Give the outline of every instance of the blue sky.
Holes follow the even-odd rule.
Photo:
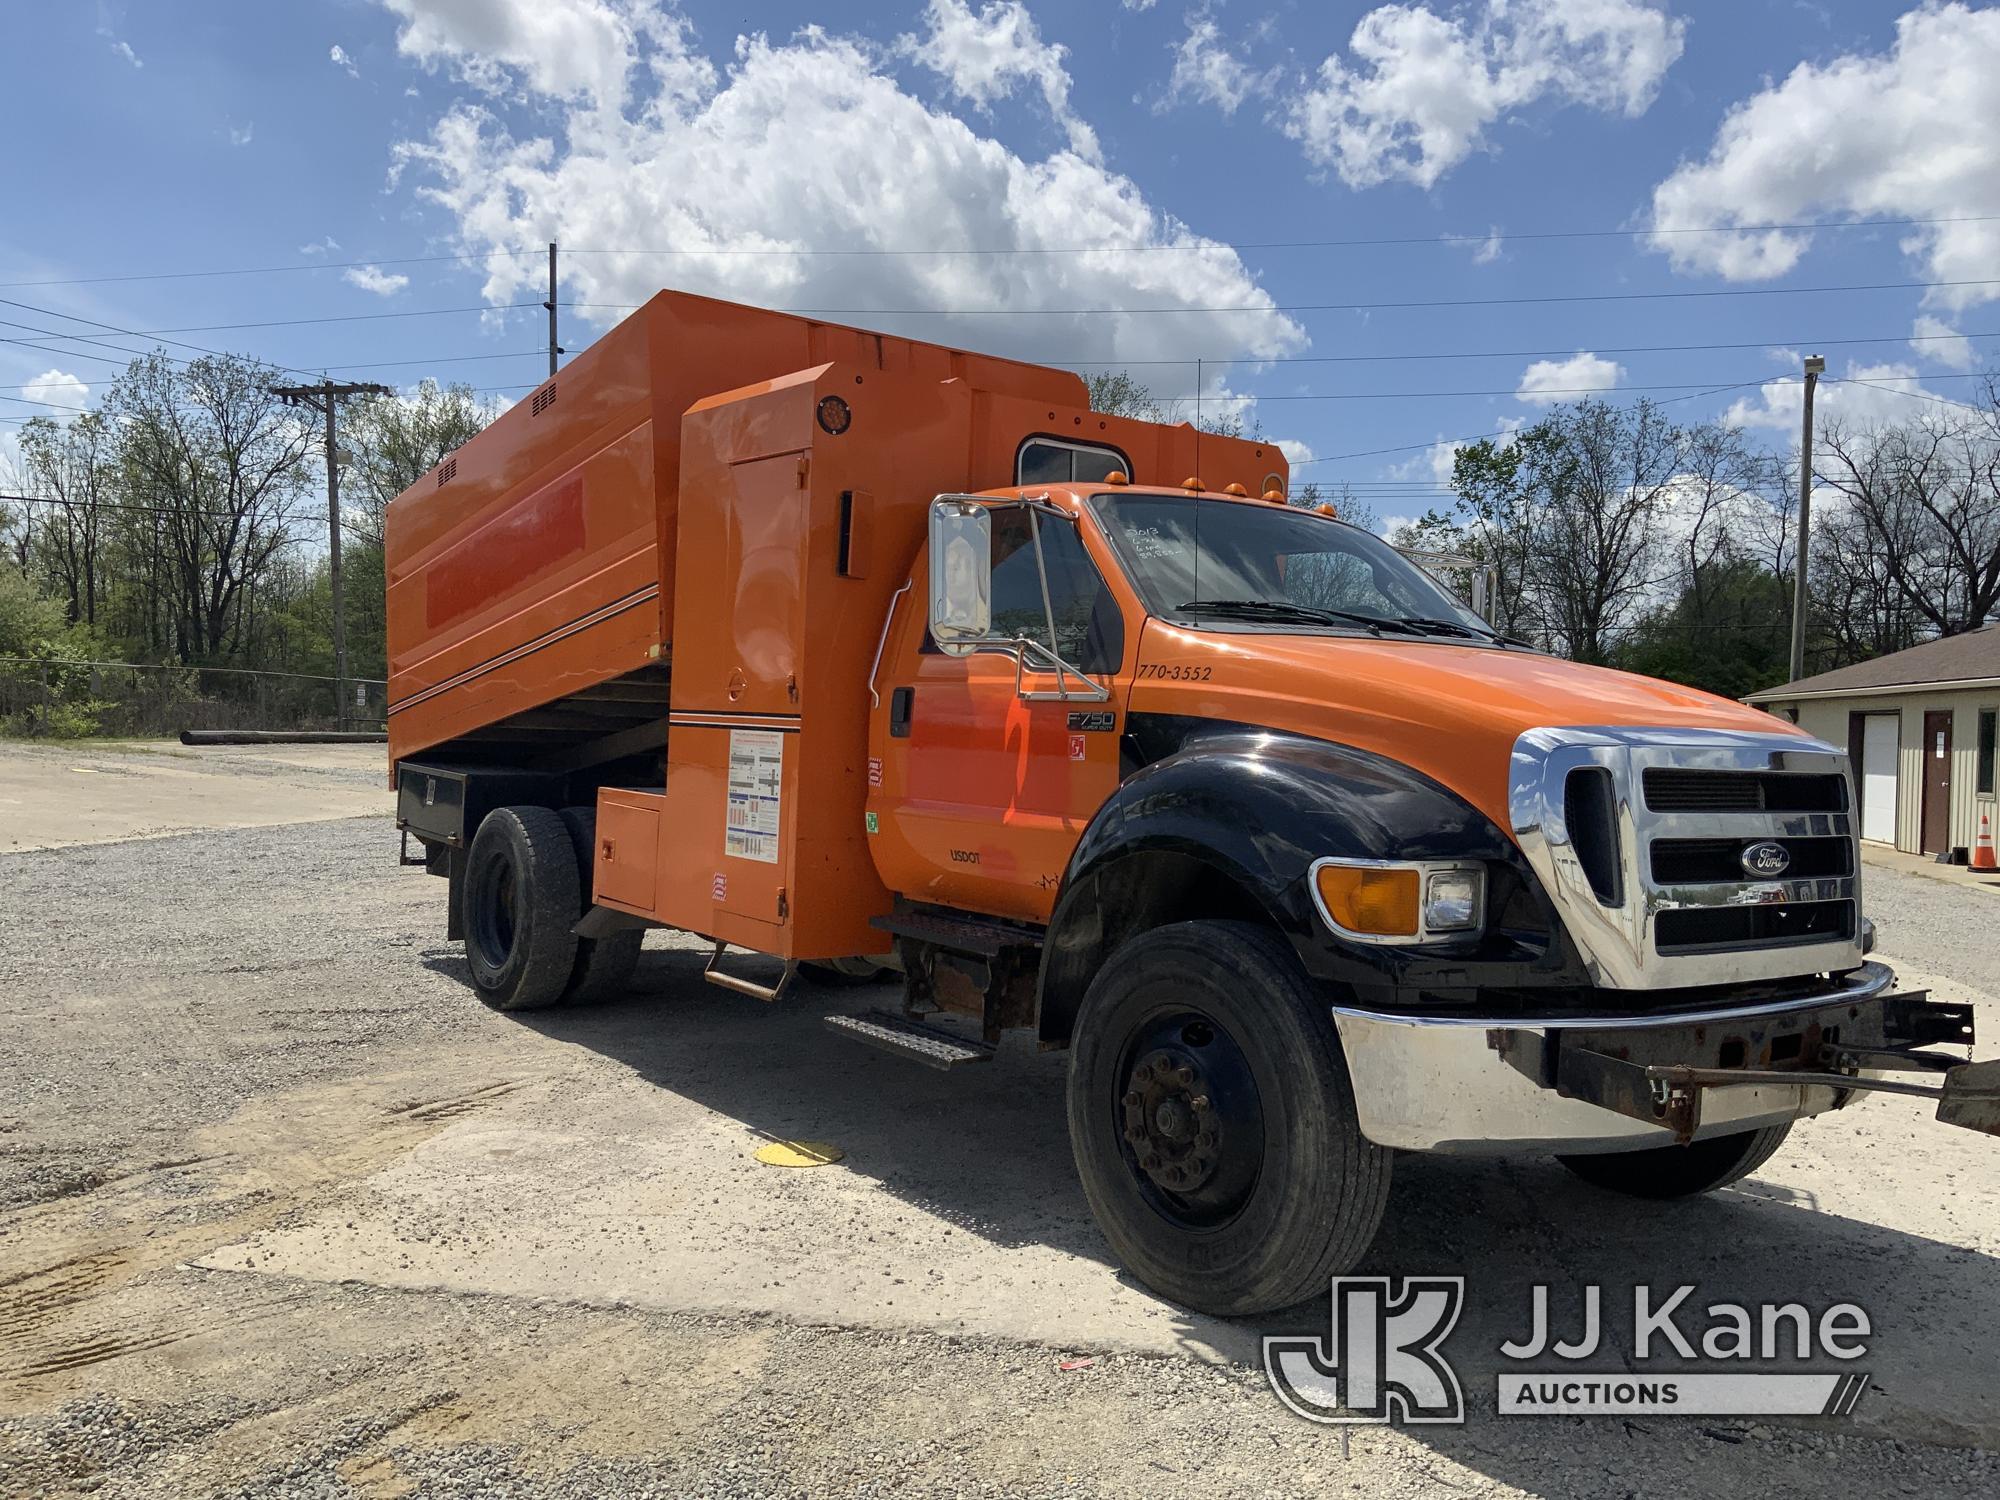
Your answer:
[[[1354,484],[1386,519],[1431,504],[1449,439],[1510,427],[1587,386],[1673,398],[1690,417],[1732,416],[1768,443],[1788,441],[1796,410],[1796,353],[1823,344],[1833,374],[1875,382],[1826,387],[1823,410],[1856,422],[1923,411],[1913,396],[1972,397],[1999,341],[1948,337],[2000,329],[2000,284],[1789,295],[1782,288],[1979,280],[2000,261],[2000,12],[1957,5],[1577,0],[1361,5],[914,0],[838,7],[631,0],[290,0],[286,3],[9,3],[0,48],[0,124],[17,144],[0,170],[0,282],[0,374],[0,446],[24,416],[98,398],[130,339],[73,318],[251,354],[285,365],[405,384],[428,374],[515,396],[543,371],[541,312],[476,310],[540,298],[537,244],[565,242],[565,342],[573,349],[652,288],[671,284],[1042,359],[1126,362],[1163,397],[1192,396],[1202,356],[1205,401],[1235,401],[1304,459],[1296,477]],[[1934,222],[1770,235],[1738,226],[1858,219]],[[81,278],[301,266],[254,274],[87,282]]]

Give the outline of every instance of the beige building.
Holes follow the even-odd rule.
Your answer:
[[[2000,625],[1989,626],[1753,694],[1745,700],[1792,720],[1824,741],[1849,749],[1857,783],[1861,837],[1913,853],[1936,854],[1975,847],[1983,814],[2000,840],[2000,816],[1995,807],[1995,726],[2000,707]]]

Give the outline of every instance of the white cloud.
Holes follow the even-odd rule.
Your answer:
[[[1858,364],[1850,361],[1840,375],[1822,378],[1815,396],[1815,424],[1838,420],[1861,426],[1905,421],[1943,409],[1930,403],[1947,402],[1967,413],[1973,409],[1923,386],[1913,365],[1900,362]],[[1803,379],[1795,373],[1764,383],[1754,396],[1741,397],[1729,407],[1722,420],[1731,425],[1797,435],[1802,423]],[[1790,351],[1772,351],[1797,371],[1798,356]]]
[[[702,80],[674,77],[687,63],[682,43],[686,21],[652,0],[378,0],[403,21],[397,36],[398,51],[430,70],[445,66],[457,77],[488,93],[501,94],[516,86],[551,98],[592,101],[609,111],[618,111],[627,97],[632,73],[643,64],[663,85],[682,89]]]
[[[347,73],[349,77],[358,79],[360,75],[357,65],[341,45],[335,44],[329,48],[329,58],[332,63]]]
[[[903,90],[870,46],[812,30],[781,46],[758,36],[739,40],[728,77],[718,80],[680,32],[648,44],[651,84],[626,112],[609,111],[596,96],[544,101],[561,137],[518,139],[480,104],[455,104],[425,139],[399,145],[395,166],[454,219],[460,249],[489,256],[484,294],[495,303],[540,293],[541,262],[503,253],[556,237],[609,252],[568,258],[565,285],[578,302],[635,305],[665,285],[765,306],[840,310],[840,320],[1013,355],[1061,360],[1180,357],[1197,348],[1219,359],[1290,353],[1306,341],[1228,247],[1195,235],[1154,208],[1131,181],[1068,149],[1033,162]],[[783,253],[651,256],[637,248],[994,248],[1030,251],[1094,243],[1215,247],[1202,255],[1083,254],[794,256]],[[1121,306],[1169,310],[1121,317],[978,315]],[[974,312],[903,317],[859,310],[927,307]],[[604,61],[593,71],[621,91],[629,70]],[[603,307],[579,315],[606,324],[623,314]],[[509,74],[524,83],[542,65],[526,62]],[[467,56],[453,66],[480,68],[484,60]]]
[[[1129,11],[1142,13],[1153,8],[1158,0],[1122,0],[1124,8]]]
[[[76,376],[60,369],[50,368],[26,383],[19,392],[26,401],[44,404],[38,413],[62,421],[88,405],[91,388]]]
[[[1400,463],[1388,465],[1385,472],[1389,479],[1404,481],[1429,481],[1441,489],[1450,489],[1457,454],[1472,443],[1468,441],[1439,438],[1419,454]],[[1496,424],[1496,446],[1503,449],[1511,447],[1515,441],[1515,435],[1526,422],[1522,417],[1500,417]]]
[[[314,256],[323,255],[339,251],[341,247],[330,235],[317,242],[301,245],[298,250],[299,255]]]
[[[380,267],[371,264],[345,269],[342,274],[343,280],[361,290],[380,296],[391,296],[403,290],[409,283],[409,278],[403,274],[383,271]]]
[[[112,35],[107,29],[99,28],[98,34],[108,39],[113,52],[127,62],[135,69],[141,69],[145,66],[143,60],[139,58],[129,43]]]
[[[1989,125],[2000,116],[2000,10],[1930,4],[1902,16],[1892,50],[1882,55],[1841,55],[1824,64],[1808,63],[1728,111],[1705,160],[1683,164],[1653,191],[1652,223],[1667,230],[1781,223],[1831,216],[1941,218],[2000,214],[2000,137]],[[1659,234],[1650,243],[1680,269],[1749,281],[1784,274],[1798,265],[1813,241],[1807,232],[1767,230],[1732,234]],[[2000,259],[2000,222],[1918,225],[1905,232],[1900,246],[1927,280],[1987,279]],[[1954,310],[2000,297],[2000,285],[1936,289],[1924,300]]]
[[[1347,55],[1329,55],[1288,114],[1284,127],[1315,161],[1332,167],[1349,187],[1365,188],[1398,178],[1428,188],[1486,142],[1486,129],[1512,112],[1542,100],[1637,117],[1649,107],[1667,70],[1682,53],[1685,24],[1642,0],[1485,0],[1485,4],[1441,15],[1424,5],[1386,4],[1362,16],[1351,37]]]
[[[991,0],[975,14],[967,0],[928,0],[925,37],[903,36],[897,49],[943,77],[956,95],[982,109],[1011,94],[1016,83],[1028,83],[1039,89],[1052,118],[1065,132],[1072,150],[1090,161],[1101,155],[1095,132],[1074,113],[1070,101],[1071,80],[1065,64],[1067,48],[1045,41],[1022,0]]]
[[[1930,315],[1921,315],[1914,321],[1912,347],[1919,357],[1935,361],[1958,371],[1971,371],[1978,361],[1972,342],[1946,321]]]
[[[1472,259],[1475,265],[1487,265],[1496,261],[1502,253],[1504,238],[1498,226],[1494,226],[1485,240],[1481,241],[1473,250]]]
[[[1564,360],[1537,360],[1525,368],[1516,391],[1517,398],[1528,403],[1546,405],[1577,399],[1586,393],[1612,390],[1624,378],[1625,372],[1619,364],[1586,351],[1580,352]]]
[[[1285,456],[1289,464],[1295,466],[1312,461],[1316,454],[1311,445],[1301,440],[1285,438],[1276,439],[1276,445]]]
[[[1252,93],[1260,92],[1269,82],[1269,75],[1252,69],[1223,44],[1217,24],[1207,14],[1190,15],[1188,33],[1174,50],[1174,63],[1168,87],[1159,107],[1190,99],[1216,106],[1226,115],[1232,115]]]
[[[243,147],[251,144],[254,136],[254,122],[247,122],[240,127],[232,126],[228,127],[228,138],[232,146]]]

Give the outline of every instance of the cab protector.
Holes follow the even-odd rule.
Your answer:
[[[1311,977],[1343,988],[1357,1003],[1386,1007],[1474,1005],[1485,992],[1586,986],[1590,982],[1517,845],[1491,820],[1443,785],[1386,757],[1340,744],[1223,721],[1134,713],[1126,726],[1127,763],[1138,765],[1090,823],[1070,860],[1048,932],[1042,975],[1042,1036],[1060,1040],[1097,966],[1129,935],[1160,923],[1204,916],[1263,920],[1282,931]],[[1417,948],[1345,943],[1317,915],[1307,882],[1313,861],[1331,855],[1355,858],[1480,860],[1489,868],[1486,917],[1482,932]]]

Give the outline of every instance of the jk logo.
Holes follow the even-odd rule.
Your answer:
[[[1459,1379],[1439,1350],[1460,1316],[1464,1295],[1463,1277],[1403,1277],[1397,1290],[1387,1277],[1354,1277],[1333,1279],[1329,1337],[1266,1337],[1263,1342],[1264,1368],[1275,1392],[1288,1408],[1308,1420],[1324,1423],[1462,1423],[1465,1415]]]

